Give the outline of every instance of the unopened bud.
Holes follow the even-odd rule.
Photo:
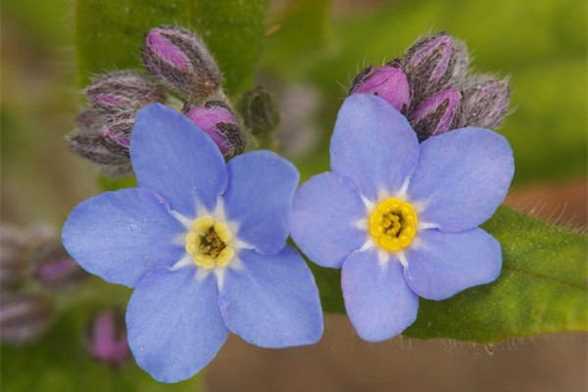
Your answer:
[[[464,78],[469,62],[466,45],[445,33],[441,33],[422,39],[409,48],[402,61],[404,69],[408,75],[413,95],[413,104],[417,104],[432,94],[448,86],[451,82],[455,83],[459,82]]]
[[[84,271],[80,267],[67,253],[61,244],[54,241],[38,247],[32,254],[32,263],[34,267],[33,277],[44,287],[52,289],[60,289],[72,287],[86,279],[89,275]]]
[[[251,130],[252,134],[257,136],[271,133],[277,126],[280,120],[279,113],[269,92],[262,87],[259,86],[245,93],[240,100],[238,107],[246,127]]]
[[[83,157],[97,164],[110,165],[117,165],[127,163],[129,159],[128,155],[113,153],[110,148],[105,147],[103,138],[99,135],[85,135],[75,132],[65,138],[71,150]]]
[[[11,295],[3,295],[0,299],[0,340],[5,343],[14,344],[21,344],[36,340],[47,330],[51,323],[53,312],[53,305],[49,298],[38,294],[15,294]]]
[[[431,136],[437,135],[446,132],[451,129],[453,129],[459,113],[461,101],[461,95],[460,91],[454,88],[448,88],[437,93],[428,98],[420,104],[417,107],[411,114],[410,118],[413,128],[416,132],[420,141],[424,140]]]
[[[223,155],[227,160],[243,152],[245,145],[237,120],[232,112],[223,102],[217,101],[211,101],[201,106],[187,105],[184,109],[184,114],[188,117],[203,131],[208,134],[218,147]]]
[[[87,135],[96,134],[102,127],[106,121],[107,117],[105,113],[99,109],[93,108],[84,110],[78,114],[75,120],[79,130],[83,133]]]
[[[463,93],[463,101],[461,114],[459,123],[460,127],[470,126],[474,126],[486,128],[494,128],[498,127],[506,115],[509,109],[510,99],[510,91],[508,79],[498,80],[486,76],[482,76],[475,79],[466,84]]]
[[[86,345],[89,352],[92,357],[99,361],[104,362],[112,366],[119,366],[130,358],[130,353],[127,340],[126,329],[122,313],[117,309],[109,309],[97,313],[91,321],[88,332]]]
[[[387,101],[398,110],[404,113],[407,111],[411,101],[411,94],[407,76],[402,69],[398,62],[394,62],[377,68],[369,67],[365,69],[354,79],[350,94],[355,93],[369,93],[381,97]]]
[[[15,289],[22,284],[26,276],[27,271],[26,254],[26,234],[15,227],[4,224],[0,226],[0,290],[3,291]]]
[[[135,111],[119,112],[107,115],[95,109],[89,109],[80,113],[77,119],[78,128],[66,137],[66,141],[73,152],[99,165],[107,175],[113,176],[130,174],[131,168],[129,154],[129,145],[130,135],[135,119]]]
[[[110,112],[136,110],[150,103],[157,102],[163,102],[165,99],[165,94],[161,86],[158,85],[138,74],[130,71],[116,71],[104,75],[94,80],[90,86],[86,88],[85,93],[89,101],[92,106]]]
[[[134,126],[135,120],[135,112],[121,112],[119,115],[109,118],[104,124],[99,132],[103,145],[108,149],[115,154],[127,157],[129,157],[129,152],[131,132]]]
[[[146,68],[155,76],[159,78],[182,97],[197,103],[212,95],[221,85],[221,73],[215,61],[203,42],[192,32],[180,28],[168,27],[153,28],[147,35],[143,51],[143,61]]]

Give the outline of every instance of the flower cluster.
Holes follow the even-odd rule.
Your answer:
[[[136,176],[139,187],[104,193],[79,204],[70,214],[62,230],[62,241],[69,254],[86,270],[110,282],[134,288],[125,314],[129,347],[138,364],[160,382],[175,382],[188,378],[210,363],[231,332],[255,346],[274,348],[317,343],[324,329],[318,290],[312,274],[300,254],[286,243],[289,232],[302,251],[321,267],[342,268],[342,287],[347,313],[359,336],[370,341],[384,340],[402,333],[417,317],[419,299],[444,300],[468,288],[494,281],[500,274],[502,259],[500,243],[478,226],[490,217],[505,197],[514,173],[513,154],[505,138],[483,127],[498,125],[509,106],[507,82],[465,75],[468,64],[465,46],[443,33],[417,42],[402,58],[378,68],[369,68],[358,76],[337,117],[330,148],[331,171],[314,176],[297,191],[299,174],[291,163],[269,151],[242,152],[243,138],[239,123],[220,92],[220,72],[202,42],[184,30],[156,28],[147,35],[144,56],[145,67],[169,90],[184,101],[181,112],[157,102],[159,84],[142,84],[141,99],[131,93],[95,87],[114,84],[108,77],[134,79],[126,73],[114,73],[87,90],[92,106],[81,121],[94,124],[94,113],[125,117],[125,131],[101,131],[103,146],[115,140]],[[240,104],[245,124],[257,135],[267,134],[279,120],[267,92],[257,89],[244,96]],[[119,345],[121,325],[110,312],[97,318],[91,341],[95,358],[116,361],[126,355],[125,345]]]
[[[350,93],[369,93],[383,98],[407,117],[421,141],[449,130],[471,126],[486,128],[495,128],[499,126],[508,111],[510,93],[508,79],[497,79],[487,75],[468,75],[469,58],[466,45],[445,33],[441,33],[423,38],[410,47],[402,57],[395,59],[380,67],[368,67],[354,78]]]
[[[85,90],[88,107],[81,112],[76,120],[77,128],[66,140],[73,151],[99,165],[105,174],[113,176],[130,174],[132,169],[129,156],[130,136],[138,110],[151,103],[173,102],[173,97],[179,98],[183,104],[183,109],[201,130],[210,135],[219,146],[227,160],[244,151],[246,141],[238,120],[222,90],[222,76],[215,61],[204,44],[195,34],[181,28],[159,27],[151,30],[146,36],[142,56],[147,74],[129,70],[112,72],[95,78]]]

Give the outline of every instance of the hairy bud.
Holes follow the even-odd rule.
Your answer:
[[[387,101],[398,110],[404,113],[409,109],[411,99],[410,88],[407,76],[402,69],[398,62],[391,62],[391,63],[378,68],[368,67],[355,77],[350,93],[369,93],[381,97]]]
[[[112,152],[122,156],[129,157],[130,136],[135,120],[135,113],[123,112],[120,115],[109,118],[104,124],[99,133],[104,146]]]
[[[454,88],[448,88],[431,96],[424,101],[411,113],[410,120],[416,133],[420,141],[424,140],[431,136],[440,134],[454,128],[459,112],[462,97],[460,91]]]
[[[222,78],[219,68],[203,42],[192,32],[180,28],[168,27],[153,28],[147,35],[143,51],[143,61],[146,68],[182,97],[192,102],[198,103],[210,96],[220,87]]]
[[[456,83],[463,80],[469,64],[467,49],[464,44],[445,33],[440,33],[420,40],[410,47],[402,60],[403,67],[409,78],[413,96],[413,106],[417,104],[432,94],[446,87],[451,83]]]
[[[229,159],[243,152],[245,145],[237,120],[232,112],[223,102],[217,101],[209,101],[202,106],[186,105],[184,108],[184,114],[188,117],[202,130],[207,133],[219,148],[225,159]]]
[[[106,114],[100,109],[93,108],[91,109],[86,109],[79,113],[75,120],[77,126],[80,131],[87,135],[94,134],[98,132],[105,122],[107,118]]]
[[[86,88],[85,93],[91,106],[110,112],[137,110],[152,102],[165,102],[165,94],[162,87],[140,75],[130,71],[117,71],[106,74],[95,79],[90,86]]]
[[[99,135],[86,135],[75,132],[65,138],[71,150],[81,156],[95,163],[103,165],[118,165],[127,163],[129,160],[128,154],[121,154],[113,153],[111,148],[107,148],[104,144],[104,139]]]
[[[118,112],[114,114],[106,114],[96,109],[89,109],[80,113],[76,121],[78,128],[65,138],[69,148],[75,153],[101,166],[105,174],[112,176],[127,175],[131,172],[129,153],[129,143],[131,131],[134,124],[135,111]]]
[[[122,313],[117,309],[104,310],[96,314],[91,321],[88,332],[86,345],[88,351],[92,357],[99,361],[104,362],[112,366],[119,366],[130,358],[130,351],[128,345],[124,320]]]
[[[274,102],[270,93],[261,86],[257,87],[243,94],[238,106],[240,112],[246,127],[251,130],[252,134],[257,136],[269,134],[277,127],[280,119],[279,112],[275,106]]]
[[[21,344],[36,340],[47,330],[51,322],[53,314],[53,305],[48,297],[38,294],[13,294],[9,295],[3,295],[0,299],[0,340],[5,343],[14,344]]]
[[[498,127],[506,115],[509,109],[510,99],[510,94],[509,81],[506,79],[499,80],[486,76],[480,76],[466,83],[463,93],[463,101],[461,114],[459,122],[459,127],[474,126],[486,128],[494,128]]]

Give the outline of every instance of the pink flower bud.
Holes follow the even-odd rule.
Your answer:
[[[394,62],[377,68],[369,67],[355,77],[350,93],[366,93],[375,95],[381,97],[387,101],[398,110],[405,113],[409,106],[411,101],[410,88],[407,77],[398,63]]]
[[[216,101],[211,101],[202,106],[187,105],[184,109],[184,113],[203,131],[208,134],[219,148],[225,159],[229,159],[243,151],[245,146],[237,120],[234,115],[224,103]]]
[[[99,133],[103,140],[103,144],[114,153],[123,155],[129,158],[129,150],[131,133],[135,120],[135,113],[123,112],[116,116],[113,116],[107,119],[100,130]]]
[[[47,330],[51,323],[53,314],[53,305],[48,297],[38,294],[12,294],[0,296],[0,341],[12,344],[24,344],[38,339]]]
[[[216,63],[203,42],[193,33],[183,29],[171,27],[160,27],[153,29],[147,34],[143,51],[143,61],[146,68],[153,74],[182,97],[192,102],[199,102],[212,95],[221,85],[221,74]]]
[[[90,86],[86,88],[85,93],[91,106],[110,112],[136,110],[150,103],[157,102],[164,102],[165,98],[165,94],[162,88],[151,81],[140,75],[130,71],[116,71],[101,76],[95,79]]]
[[[486,128],[494,128],[498,127],[506,115],[509,109],[510,99],[509,81],[506,79],[500,80],[485,76],[480,76],[469,81],[463,91],[463,98],[462,109],[459,123],[459,127],[474,126]]]
[[[453,128],[458,116],[462,97],[460,91],[454,88],[448,88],[433,95],[418,105],[416,109],[410,114],[410,120],[420,140],[424,140],[431,136],[437,135],[448,131]]]
[[[116,367],[121,365],[130,358],[130,351],[128,346],[125,323],[122,313],[116,309],[108,309],[97,313],[90,323],[87,340],[87,348],[91,356],[97,360]]]
[[[413,104],[417,104],[432,94],[446,87],[451,83],[456,83],[462,81],[467,70],[469,62],[466,46],[446,33],[440,33],[420,40],[409,48],[402,61],[404,69],[409,77],[413,95]]]

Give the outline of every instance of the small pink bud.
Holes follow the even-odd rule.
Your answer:
[[[366,93],[375,95],[381,97],[387,101],[398,110],[405,113],[409,106],[411,101],[410,92],[410,88],[407,77],[398,63],[392,63],[376,68],[368,67],[355,78],[350,93]]]
[[[192,102],[199,102],[215,93],[220,86],[222,77],[219,68],[205,45],[194,33],[180,28],[170,27],[159,27],[153,29],[147,34],[143,51],[143,61],[146,68],[153,74],[182,97]]]
[[[498,80],[487,76],[480,76],[469,81],[463,91],[463,101],[461,114],[459,123],[459,127],[474,126],[486,128],[494,128],[498,127],[506,115],[509,109],[510,99],[509,79]]]
[[[121,365],[130,358],[130,351],[128,346],[125,323],[122,313],[117,309],[109,309],[98,312],[91,321],[88,333],[87,342],[87,348],[91,356],[97,360],[116,367]]]
[[[157,102],[164,102],[165,98],[165,94],[160,86],[140,75],[130,71],[116,71],[101,76],[95,79],[90,86],[86,88],[85,93],[91,106],[110,112],[136,110],[150,103]]]
[[[402,61],[404,69],[409,77],[414,99],[412,104],[417,104],[432,94],[446,87],[450,84],[462,81],[467,70],[469,62],[466,45],[445,33],[440,33],[417,41],[407,52]]]
[[[184,109],[184,113],[202,130],[211,137],[211,138],[219,148],[224,157],[228,160],[234,156],[243,152],[245,146],[237,120],[232,112],[224,103],[216,101],[211,101],[201,106],[187,105]]]
[[[460,91],[454,88],[448,88],[433,95],[418,105],[416,109],[410,114],[410,120],[420,140],[424,140],[431,136],[437,135],[446,132],[451,129],[453,129],[459,113],[461,101],[461,95]]]
[[[123,155],[129,157],[129,150],[131,133],[135,120],[135,112],[121,112],[119,115],[108,118],[103,125],[99,132],[100,135],[103,139],[103,144],[114,153]]]

